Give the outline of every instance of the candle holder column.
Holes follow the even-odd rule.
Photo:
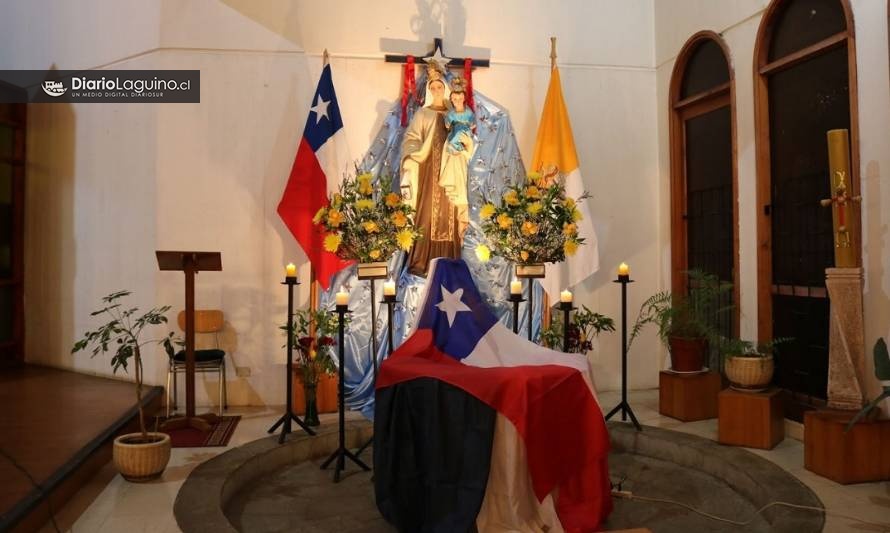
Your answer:
[[[628,274],[619,274],[617,279],[612,282],[621,284],[621,288],[622,346],[622,389],[621,402],[617,405],[605,416],[605,420],[609,420],[614,415],[620,411],[622,416],[622,421],[627,421],[627,416],[630,416],[632,423],[638,431],[642,431],[642,427],[637,420],[627,400],[627,284],[633,283]]]
[[[344,387],[345,375],[344,369],[345,315],[349,313],[348,304],[338,303],[335,308],[338,315],[338,351],[339,357],[338,410],[339,436],[338,447],[325,461],[320,468],[325,469],[336,459],[334,478],[335,483],[339,482],[341,473],[345,468],[345,459],[347,458],[366,471],[371,470],[368,466],[346,448],[345,441],[345,391]]]
[[[569,352],[569,320],[571,311],[576,309],[571,301],[560,301],[559,309],[563,311],[563,351],[567,353]]]
[[[293,338],[294,334],[293,329],[293,290],[294,286],[299,284],[296,276],[287,275],[282,285],[286,285],[288,294],[287,315],[287,369],[286,392],[286,407],[285,412],[273,425],[268,431],[270,435],[280,426],[282,426],[282,430],[279,440],[279,444],[283,443],[287,435],[292,432],[292,422],[296,422],[300,427],[310,435],[315,435],[315,432],[311,429],[293,412],[292,397],[293,363]]]

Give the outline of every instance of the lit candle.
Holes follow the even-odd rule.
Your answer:
[[[629,267],[626,263],[622,262],[619,267],[618,270],[618,275],[623,276],[629,276]]]
[[[349,297],[348,293],[342,290],[336,293],[336,305],[340,306],[344,306],[348,305]]]
[[[296,267],[293,263],[289,263],[286,267],[286,276],[290,278],[295,277],[296,277]]]
[[[391,280],[384,282],[384,290],[383,292],[384,296],[395,296],[396,292],[395,282]]]
[[[573,296],[572,292],[567,289],[561,292],[560,297],[560,301],[563,303],[572,303],[573,301]]]
[[[513,280],[510,284],[510,293],[514,295],[518,295],[521,294],[522,290],[522,286],[521,281],[517,280]]]

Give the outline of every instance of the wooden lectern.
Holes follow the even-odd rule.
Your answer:
[[[186,417],[178,417],[170,419],[163,424],[162,429],[170,430],[185,427],[190,427],[203,431],[209,431],[211,423],[218,422],[218,417],[214,414],[208,413],[199,417],[195,415],[195,321],[194,286],[195,274],[200,271],[222,271],[221,254],[216,252],[166,251],[155,251],[160,271],[183,271],[185,275],[185,344],[186,366]]]

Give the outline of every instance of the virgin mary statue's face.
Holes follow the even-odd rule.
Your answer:
[[[429,90],[435,104],[441,104],[444,99],[444,93],[445,89],[444,84],[440,81],[433,81],[429,86]]]

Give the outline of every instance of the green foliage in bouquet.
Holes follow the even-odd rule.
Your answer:
[[[307,310],[299,310],[294,313],[293,334],[293,345],[296,349],[294,364],[302,371],[303,383],[310,385],[317,384],[322,374],[334,374],[338,368],[333,357],[333,351],[335,344],[335,336],[338,330],[338,314],[322,309],[313,311]],[[287,334],[287,326],[279,326]]]
[[[875,375],[878,380],[882,382],[882,392],[877,397],[862,408],[847,425],[845,432],[849,431],[859,420],[865,417],[881,402],[885,399],[890,397],[890,365],[890,354],[886,343],[883,338],[879,338],[874,347],[873,351]]]
[[[372,183],[373,175],[366,173],[353,178],[347,178],[340,185],[339,192],[332,195],[328,200],[328,205],[319,209],[312,221],[325,232],[324,248],[344,259],[362,262],[387,261],[398,249],[409,250],[420,234],[413,221],[414,209],[397,193],[391,191],[392,178],[381,176],[376,184]]]
[[[580,353],[585,354],[592,349],[592,340],[603,331],[613,332],[615,328],[613,318],[594,312],[582,304],[582,309],[575,312],[570,321],[568,332],[568,349],[563,351],[570,353]],[[557,350],[563,350],[564,332],[563,321],[555,316],[549,327],[543,329],[541,333],[541,341],[544,346]]]
[[[531,263],[560,262],[577,251],[578,247],[584,244],[585,239],[579,236],[577,224],[583,217],[576,204],[590,197],[586,193],[576,199],[566,196],[564,178],[560,178],[548,183],[537,173],[530,173],[525,184],[509,186],[502,196],[498,205],[488,200],[480,209],[481,227],[494,253],[516,263]]]

